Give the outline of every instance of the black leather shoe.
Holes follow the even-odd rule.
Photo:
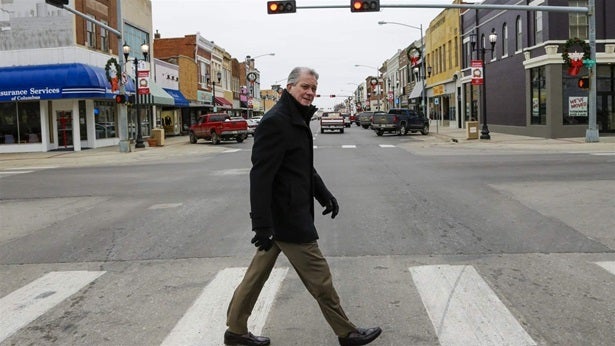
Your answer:
[[[373,341],[380,335],[382,331],[380,327],[376,327],[367,329],[359,328],[354,332],[349,333],[347,337],[338,337],[341,346],[356,346],[369,344]]]
[[[224,344],[227,345],[255,346],[261,346],[270,345],[270,339],[266,337],[260,336],[256,336],[251,333],[245,334],[243,335],[234,333],[227,330],[224,335]]]

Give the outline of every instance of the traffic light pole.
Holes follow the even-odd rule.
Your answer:
[[[590,72],[589,95],[588,106],[589,110],[588,127],[586,131],[586,136],[585,141],[589,143],[592,142],[599,142],[599,132],[597,128],[597,107],[596,109],[597,101],[597,78],[596,74],[593,70],[594,66],[589,67]],[[595,4],[595,0],[589,0],[588,4],[589,8],[588,18],[589,16],[589,35],[590,55],[590,59],[592,62],[596,62],[596,33]]]

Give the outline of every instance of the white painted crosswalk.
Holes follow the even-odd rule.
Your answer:
[[[536,345],[535,341],[528,335],[505,306],[472,266],[464,265],[451,266],[447,265],[433,265],[409,268],[416,286],[441,344],[449,346],[484,345]]]
[[[506,306],[507,299],[502,299],[499,295],[472,265],[457,265],[439,264],[407,267],[410,275],[406,283],[415,290],[423,305],[427,320],[431,323],[439,345],[445,346],[470,345],[477,346],[500,345],[536,345],[542,343],[535,341],[515,315],[519,310]],[[222,345],[222,339],[211,336],[222,336],[226,327],[226,310],[235,288],[243,278],[246,267],[229,267],[219,270],[194,299],[179,318],[174,319],[161,343],[165,346],[186,345]],[[26,285],[0,298],[0,343],[15,334],[32,322],[81,290],[105,276],[106,271],[55,271],[46,274]],[[256,334],[261,334],[271,319],[270,312],[278,303],[277,298],[288,286],[283,284],[289,271],[288,267],[275,267],[260,295],[249,321],[249,329]],[[615,261],[598,261],[591,264],[602,268],[615,276]],[[392,316],[393,319],[405,319],[407,316]],[[104,304],[104,300],[99,300],[96,304]],[[302,306],[296,306],[295,310],[300,311]]]
[[[0,343],[2,341],[55,306],[81,289],[86,285],[99,277],[105,273],[104,271],[67,271],[63,272],[51,272],[23,287],[0,299]]]

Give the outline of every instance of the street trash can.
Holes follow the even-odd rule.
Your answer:
[[[478,125],[478,121],[466,121],[467,139],[478,139],[479,137]]]
[[[165,142],[164,133],[164,129],[162,128],[154,128],[156,129],[152,129],[152,135],[151,135],[156,141],[156,145],[159,146],[164,146]]]

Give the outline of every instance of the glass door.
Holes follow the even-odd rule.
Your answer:
[[[57,129],[58,137],[58,142],[59,148],[69,149],[73,147],[73,140],[72,117],[72,111],[57,111],[56,114]]]

